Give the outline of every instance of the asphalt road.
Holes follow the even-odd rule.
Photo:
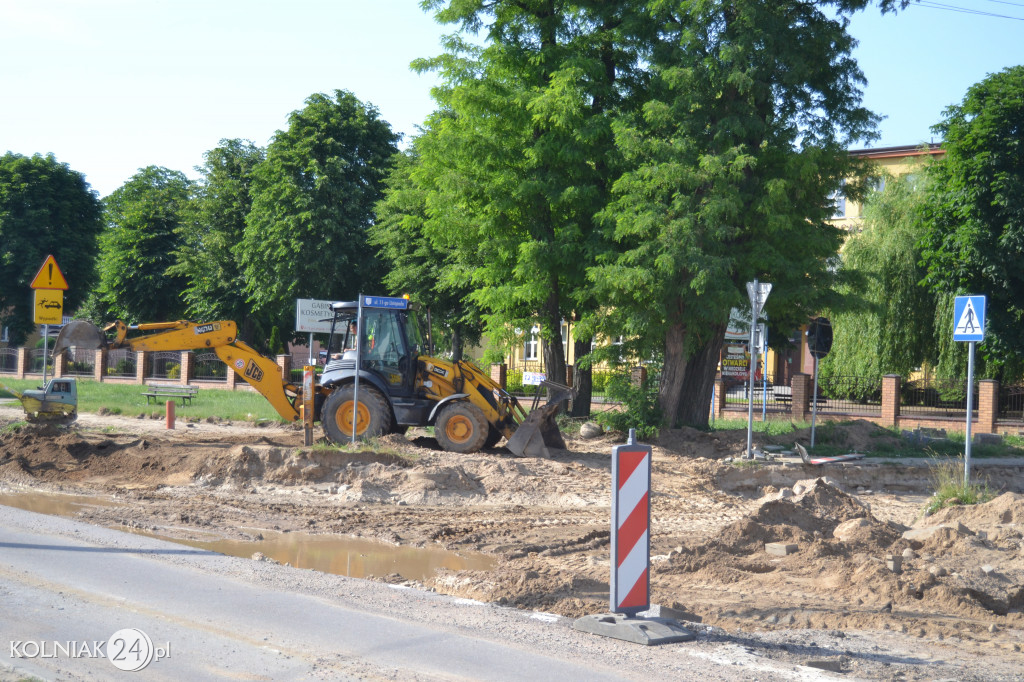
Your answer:
[[[64,680],[148,679],[189,680],[218,679],[289,680],[324,679],[385,679],[560,680],[649,679],[649,674],[695,672],[702,662],[659,647],[645,647],[573,631],[565,619],[507,609],[420,591],[230,557],[74,521],[0,506],[0,679],[19,679],[21,675]],[[141,665],[148,657],[153,659],[138,672],[123,672],[108,658],[114,648],[121,668]],[[125,628],[141,630],[150,640],[123,632]]]

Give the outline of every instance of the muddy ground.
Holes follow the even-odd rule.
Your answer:
[[[0,430],[0,493],[27,489],[101,496],[113,503],[79,511],[79,518],[111,527],[143,528],[170,538],[253,539],[263,529],[357,536],[399,545],[481,551],[497,559],[491,571],[441,571],[421,586],[459,596],[574,617],[608,611],[610,454],[622,434],[572,441],[551,459],[515,458],[502,448],[466,456],[442,452],[425,431],[415,429],[354,451],[302,446],[302,432],[288,427],[202,422],[166,430],[163,421],[86,414],[70,428],[27,426]],[[686,429],[664,433],[654,444],[651,509],[652,603],[675,608],[702,633],[779,633],[776,656],[827,640],[842,652],[842,638],[853,632],[876,638],[879,652],[897,640],[904,651],[918,643],[935,655],[983,660],[988,667],[964,668],[958,679],[1024,679],[1024,461],[979,462],[978,472],[999,496],[985,505],[949,508],[927,518],[921,513],[934,487],[928,461],[867,460],[814,467],[789,457],[757,464],[726,461],[745,450],[746,431],[705,433]],[[891,658],[840,658],[839,671],[867,679],[931,679],[935,671]],[[834,427],[851,450],[869,451],[893,435],[865,421]],[[759,438],[758,445],[807,443],[809,434],[798,432],[782,438]],[[795,551],[782,557],[766,551],[766,543],[795,544]],[[15,407],[0,407],[0,427],[21,419]],[[405,575],[376,576],[391,582],[410,582]],[[899,573],[889,568],[889,556],[902,562]]]

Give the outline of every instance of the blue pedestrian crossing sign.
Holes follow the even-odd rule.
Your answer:
[[[954,311],[954,341],[979,341],[983,340],[985,324],[985,308],[986,300],[985,296],[959,296],[955,298]]]

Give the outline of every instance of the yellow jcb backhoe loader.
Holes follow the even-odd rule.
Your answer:
[[[561,402],[573,396],[571,389],[549,382],[548,403],[528,413],[517,400],[470,362],[439,359],[426,354],[427,345],[414,310],[362,309],[355,303],[336,303],[334,307],[334,330],[328,345],[328,358],[319,382],[314,388],[314,418],[321,422],[328,439],[339,444],[350,442],[354,426],[356,438],[363,439],[406,430],[410,426],[434,426],[437,440],[445,450],[467,453],[494,446],[502,437],[508,438],[507,449],[520,456],[549,457],[548,447],[566,448],[554,418]],[[302,387],[283,378],[278,364],[237,339],[236,323],[229,321],[198,323],[186,321],[142,324],[129,327],[119,320],[102,331],[90,322],[78,320],[64,326],[55,344],[54,356],[69,347],[128,348],[134,351],[210,349],[265,397],[283,418],[298,421]],[[357,342],[360,353],[358,372],[355,349]],[[128,331],[143,333],[129,339]],[[355,394],[358,374],[358,404]],[[355,329],[363,331],[357,340]]]

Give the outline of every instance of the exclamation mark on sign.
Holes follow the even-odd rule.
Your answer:
[[[52,287],[53,269],[53,262],[48,265],[49,277],[48,282]]]

